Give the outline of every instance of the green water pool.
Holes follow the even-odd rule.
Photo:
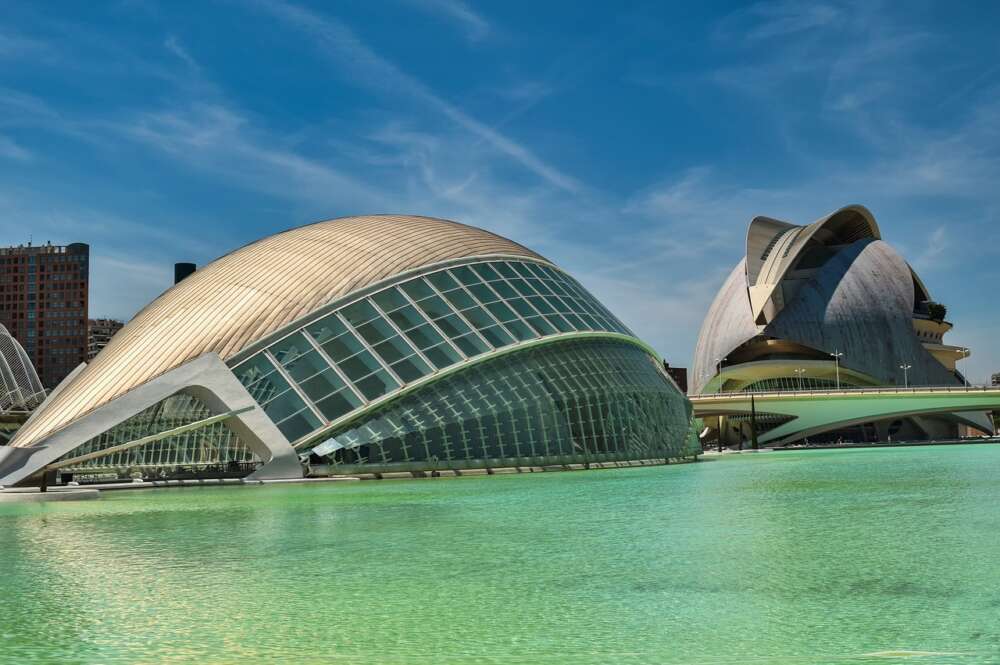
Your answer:
[[[451,479],[111,492],[94,502],[0,505],[0,663],[272,662],[391,663],[1000,663],[1000,445],[919,448],[765,453],[674,466]]]

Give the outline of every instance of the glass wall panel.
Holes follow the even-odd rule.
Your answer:
[[[352,424],[328,434],[312,451],[326,463],[390,468],[402,465],[412,469],[529,464],[541,458],[587,461],[652,457],[677,457],[690,454],[688,435],[690,408],[686,400],[660,370],[655,359],[631,344],[607,340],[569,341],[510,354],[430,384]]]
[[[487,261],[449,267],[391,285],[346,305],[270,345],[268,352],[298,387],[292,389],[263,352],[233,369],[260,405],[286,430],[304,436],[323,419],[324,425],[371,401],[444,369],[497,349],[555,334],[587,331],[630,332],[573,279],[546,265],[515,261]],[[493,423],[494,430],[515,432],[509,435],[520,441],[525,428],[558,427],[548,415],[526,413],[516,422]],[[455,436],[467,437],[471,427],[481,430],[487,425],[473,417]],[[393,450],[411,449],[404,435]],[[510,443],[500,435],[498,446]]]
[[[146,437],[183,427],[215,415],[197,398],[184,394],[176,394],[139,413],[64,455],[59,461],[68,461],[83,456],[110,450],[107,454],[63,467],[61,473],[72,474],[76,480],[101,480],[108,476],[121,477],[133,476],[154,479],[176,477],[188,473],[201,473],[210,468],[216,474],[247,475],[261,462],[222,421],[168,436],[148,443],[117,451],[112,449]]]

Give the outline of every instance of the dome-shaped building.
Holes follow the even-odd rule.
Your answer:
[[[412,216],[364,216],[320,222],[267,237],[217,259],[181,281],[139,312],[94,359],[60,384],[0,456],[0,484],[20,482],[47,469],[80,476],[123,475],[161,477],[191,471],[276,478],[328,473],[410,471],[680,457],[687,454],[690,407],[653,352],[576,281],[540,255],[495,234],[446,220]]]
[[[881,386],[954,386],[963,384],[955,362],[970,355],[967,348],[946,345],[942,338],[953,327],[910,265],[884,240],[872,214],[862,206],[852,204],[803,227],[763,216],[752,219],[747,234],[745,258],[735,266],[707,312],[698,339],[692,373],[692,393],[783,391]],[[958,423],[988,430],[990,421],[981,413],[924,415],[856,425],[848,431],[813,432],[812,439],[874,440],[957,436]],[[762,414],[757,423],[764,443],[787,443],[802,437],[787,418]],[[723,440],[731,444],[749,438],[749,416],[737,415],[722,420]],[[711,419],[706,424],[716,431],[720,425]]]

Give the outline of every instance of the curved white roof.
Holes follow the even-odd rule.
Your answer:
[[[111,341],[90,364],[48,400],[32,420],[20,429],[11,446],[26,447],[84,414],[163,373],[205,353],[216,352],[224,361],[250,344],[334,300],[401,273],[450,260],[486,256],[518,256],[545,260],[521,245],[487,231],[446,220],[416,216],[381,215],[349,217],[315,223],[266,237],[215,260],[174,286],[138,313]]]

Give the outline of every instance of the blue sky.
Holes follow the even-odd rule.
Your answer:
[[[22,3],[6,1],[0,22],[0,221],[5,243],[85,241],[92,247],[91,315],[127,318],[170,285],[173,261],[205,262],[248,241],[306,222],[350,214],[412,213],[446,217],[492,230],[530,246],[570,271],[674,364],[688,365],[701,319],[725,275],[742,255],[746,224],[757,213],[804,224],[850,202],[871,208],[888,240],[912,263],[957,326],[947,341],[973,347],[965,370],[978,382],[1000,368],[996,307],[991,297],[1000,273],[1000,65],[996,7],[983,3],[688,3],[474,2],[470,0],[398,0],[313,3],[276,0],[201,2]]]

